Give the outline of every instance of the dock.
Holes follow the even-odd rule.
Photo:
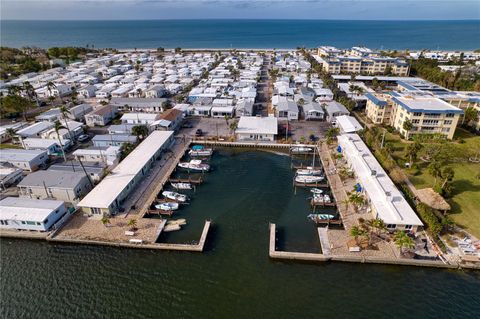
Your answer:
[[[323,255],[325,255],[327,256],[331,254],[330,247],[331,247],[330,244],[328,237],[328,227],[318,227],[317,229],[321,247]]]
[[[321,202],[315,201],[312,199],[311,199],[310,203],[312,207],[336,207],[336,203],[334,202]]]
[[[153,215],[166,216],[171,217],[174,213],[174,211],[169,211],[163,210],[157,209],[159,210],[153,210],[149,209],[146,213],[146,214]]]
[[[294,181],[294,183],[293,183],[295,187],[312,187],[323,188],[327,188],[329,187],[329,183],[302,183]]]
[[[203,179],[204,178],[200,177],[196,179],[188,178],[170,178],[167,180],[171,183],[189,183],[193,185],[199,185],[203,183]]]

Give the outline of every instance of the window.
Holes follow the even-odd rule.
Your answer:
[[[447,112],[446,117],[454,117],[455,114],[453,113],[448,113]]]
[[[405,229],[407,230],[411,230],[413,226],[411,225],[405,225]]]
[[[444,123],[446,125],[448,125],[452,124],[452,120],[445,120]]]
[[[420,122],[420,120],[419,119],[416,119],[412,120],[412,123],[415,124],[419,124]]]
[[[387,227],[389,229],[395,229],[396,228],[396,224],[388,224]]]
[[[93,214],[101,214],[101,212],[100,208],[94,207],[91,208]]]
[[[420,112],[414,112],[413,116],[420,116],[423,114]]]

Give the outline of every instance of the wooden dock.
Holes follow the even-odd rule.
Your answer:
[[[311,187],[324,188],[328,188],[329,186],[329,184],[327,183],[301,183],[294,181],[294,183],[293,183],[295,187]]]
[[[318,207],[336,207],[336,203],[334,202],[326,202],[328,203],[315,201],[312,198],[310,202],[310,203],[313,208]]]
[[[198,185],[202,184],[204,180],[202,179],[204,178],[200,177],[196,179],[188,178],[169,178],[168,182],[169,181],[171,183],[189,183],[194,185]]]
[[[162,210],[158,209],[154,210],[149,209],[147,212],[147,214],[151,215],[166,216],[171,217],[174,213],[174,211],[170,211]]]

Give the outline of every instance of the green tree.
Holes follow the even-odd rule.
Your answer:
[[[348,198],[349,202],[353,205],[355,212],[357,213],[359,208],[365,205],[366,201],[364,197],[360,194],[357,192],[352,192],[348,194]]]
[[[448,166],[444,168],[441,173],[441,178],[442,176],[443,182],[441,188],[443,189],[447,183],[451,182],[453,179],[455,174],[454,170],[450,167],[448,167]]]
[[[101,222],[106,228],[108,224],[109,226],[110,224],[110,219],[108,217],[104,216],[105,217],[102,217]]]
[[[477,121],[478,117],[478,112],[475,108],[471,107],[469,107],[465,109],[464,112],[463,124],[467,125],[468,126],[472,124],[470,123]]]
[[[130,228],[133,231],[137,229],[136,226],[137,224],[137,220],[135,219],[130,219],[127,224]]]
[[[62,115],[63,120],[64,118],[65,127],[67,130],[69,134],[69,138],[73,144],[74,135],[73,137],[71,130],[69,129],[68,122],[68,115],[71,114],[70,110],[65,106],[67,105],[61,105],[59,109]]]
[[[325,132],[325,136],[327,139],[327,143],[331,143],[336,136],[339,135],[340,131],[339,128],[335,127],[331,127]]]
[[[145,125],[135,125],[137,126],[133,126],[131,131],[133,135],[137,137],[139,140],[143,140],[144,138],[148,136],[149,130],[147,126]]]
[[[60,123],[61,122],[57,120],[54,124],[54,129],[57,135],[57,138],[59,142],[61,149],[62,154],[65,162],[67,162],[66,154],[65,153],[64,148],[61,137],[60,136],[60,130],[66,128]]]
[[[433,187],[435,187],[438,178],[441,177],[441,165],[440,163],[436,161],[432,161],[428,166],[427,168],[430,175],[432,175],[434,178],[434,182]]]
[[[350,230],[350,234],[353,238],[354,237],[356,243],[359,244],[359,238],[363,237],[367,237],[368,233],[366,230],[358,226],[352,226]]]
[[[422,149],[422,144],[416,141],[413,143],[408,145],[406,149],[406,155],[408,156],[410,164],[413,165],[416,160],[418,156],[419,151]]]
[[[230,131],[231,129],[232,134],[235,134],[235,132],[238,127],[238,122],[236,121],[234,121],[229,124]]]
[[[24,121],[27,121],[27,111],[33,107],[32,102],[28,99],[18,95],[8,95],[1,99],[0,107],[1,113],[8,113],[17,112],[22,114]]]
[[[410,237],[403,231],[399,231],[395,233],[394,240],[395,244],[400,248],[401,254],[405,253],[407,249],[411,249],[415,247],[415,241]]]
[[[122,145],[120,150],[121,152],[121,158],[123,159],[129,155],[135,148],[135,145],[127,142]]]
[[[410,131],[413,129],[413,125],[412,122],[408,119],[406,119],[403,123],[402,127],[406,132],[405,137],[408,141],[409,137],[409,135]]]

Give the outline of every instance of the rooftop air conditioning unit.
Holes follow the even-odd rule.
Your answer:
[[[371,174],[372,176],[376,176],[377,175],[377,171],[375,170],[371,170]]]

